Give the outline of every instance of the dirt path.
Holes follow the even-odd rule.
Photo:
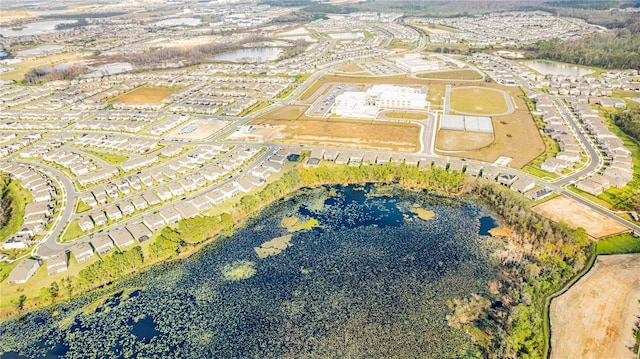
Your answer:
[[[637,317],[640,313],[640,254],[599,256],[591,270],[563,295],[553,300],[551,306],[551,359],[571,358],[594,359],[598,358],[635,359],[634,354],[627,348],[634,343],[632,330]]]

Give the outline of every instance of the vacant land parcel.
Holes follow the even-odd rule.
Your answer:
[[[640,313],[640,259],[640,254],[598,256],[594,267],[570,289],[551,303],[551,359],[570,358],[607,358],[634,359],[635,355],[626,346],[633,346],[634,342],[632,331],[636,318]]]
[[[163,99],[181,89],[177,87],[164,87],[148,86],[144,86],[135,89],[123,95],[116,98],[110,102],[115,103],[160,103]]]
[[[570,198],[564,196],[560,196],[547,202],[541,204],[533,208],[533,210],[557,222],[563,221],[573,228],[583,227],[591,237],[598,239],[627,231],[628,229],[614,220],[606,217],[598,213],[586,206]]]

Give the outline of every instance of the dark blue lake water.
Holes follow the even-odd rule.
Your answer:
[[[485,294],[494,269],[490,256],[491,248],[479,234],[484,211],[478,206],[453,199],[406,191],[393,187],[349,187],[307,189],[288,200],[273,204],[229,238],[179,263],[161,266],[142,274],[147,284],[131,294],[109,300],[87,314],[80,311],[81,304],[63,303],[56,309],[60,314],[54,317],[49,309],[27,314],[24,318],[0,323],[2,358],[27,357],[106,358],[127,357],[190,358],[458,358],[471,344],[465,333],[447,326],[448,302],[454,298],[468,298],[472,293]],[[317,219],[321,225],[311,230],[292,233],[291,246],[277,254],[260,260],[254,248],[274,238],[289,234],[281,221],[286,217],[296,217],[302,220]],[[436,216],[428,221],[414,214],[416,206],[434,212]]]

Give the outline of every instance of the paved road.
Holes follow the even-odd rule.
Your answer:
[[[73,212],[75,203],[77,196],[72,183],[66,176],[54,168],[43,164],[21,161],[16,161],[38,169],[52,176],[55,181],[63,186],[58,186],[61,191],[62,201],[62,207],[52,226],[50,231],[46,234],[41,242],[34,249],[32,253],[40,257],[47,257],[58,253],[67,248],[67,246],[57,243],[56,240],[70,219]]]

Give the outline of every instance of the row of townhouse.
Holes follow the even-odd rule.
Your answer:
[[[95,162],[84,156],[74,152],[70,152],[61,150],[46,153],[42,158],[43,160],[55,163],[70,170],[75,176],[81,176],[100,169],[100,168]]]
[[[610,131],[602,118],[593,110],[589,104],[577,103],[572,106],[575,113],[581,121],[584,127],[591,135],[605,156],[605,167],[600,173],[581,180],[575,184],[577,188],[594,195],[598,195],[612,186],[618,188],[624,187],[633,179],[634,165],[632,160],[631,153],[624,145],[623,141]]]
[[[51,220],[54,212],[55,204],[55,196],[57,191],[51,180],[45,175],[37,170],[27,166],[11,163],[0,163],[0,170],[7,173],[13,178],[17,179],[25,189],[29,190],[33,198],[33,202],[26,205],[21,228],[2,244],[2,249],[24,249],[35,243],[34,237],[45,233],[46,227]]]
[[[537,112],[542,116],[542,119],[545,124],[543,131],[559,144],[560,150],[554,157],[547,158],[539,167],[546,172],[561,174],[566,169],[573,169],[576,164],[581,162],[583,152],[581,147],[552,100],[549,96],[536,93],[528,96],[534,98]]]
[[[7,138],[14,138],[8,140],[11,141],[0,145],[0,157],[5,157],[12,153],[19,151],[40,139],[41,135],[33,133],[35,134],[27,134],[16,139],[15,133],[13,137],[4,137]]]
[[[142,154],[150,151],[158,146],[158,141],[146,139],[135,138],[113,134],[92,134],[86,133],[74,139],[74,145],[79,146],[89,146],[97,148],[137,153]]]

